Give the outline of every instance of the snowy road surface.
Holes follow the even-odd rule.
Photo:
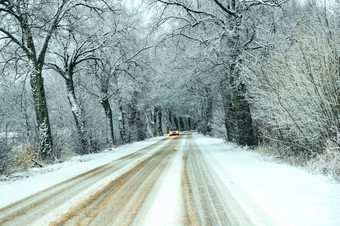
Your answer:
[[[37,174],[29,178],[12,182],[0,181],[0,225],[179,225],[340,225],[340,185],[324,176],[309,174],[303,170],[272,162],[256,154],[229,144],[224,144],[221,140],[209,138],[195,133],[188,133],[177,137],[167,137],[124,148],[120,150],[92,156],[93,158],[75,165],[69,165],[41,174]],[[86,171],[83,166],[90,167]],[[49,182],[44,181],[48,176]],[[37,182],[42,188],[38,189]]]

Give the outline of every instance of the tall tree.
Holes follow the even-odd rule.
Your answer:
[[[260,130],[265,143],[272,145],[282,154],[298,157],[304,161],[321,154],[329,147],[338,144],[339,124],[339,78],[339,52],[338,39],[339,17],[328,12],[332,11],[325,5],[314,2],[306,5],[297,4],[293,2],[284,12],[289,15],[285,21],[277,19],[280,26],[290,26],[294,29],[281,29],[276,31],[278,37],[285,38],[287,40],[274,48],[268,49],[265,53],[261,52],[253,55],[246,70],[247,78],[247,84],[252,102],[254,117],[261,126]],[[331,7],[340,7],[337,3]],[[307,15],[302,16],[303,12]]]
[[[95,51],[101,47],[103,43],[103,38],[98,36],[103,32],[96,31],[92,34],[88,34],[82,33],[82,35],[76,34],[69,28],[65,33],[65,37],[59,37],[59,45],[55,47],[58,49],[55,53],[55,57],[59,61],[54,63],[47,63],[47,65],[58,73],[64,79],[66,86],[67,96],[75,122],[77,131],[80,141],[80,153],[85,154],[90,152],[90,148],[88,140],[88,135],[86,130],[84,110],[76,95],[74,80],[74,75],[80,71],[80,65],[85,63],[90,60],[94,61],[100,59],[95,55]]]
[[[39,141],[40,151],[41,157],[45,160],[51,161],[54,159],[52,135],[45,92],[44,81],[42,74],[46,55],[52,35],[55,33],[61,20],[67,12],[67,8],[72,7],[69,1],[65,0],[57,4],[47,3],[43,1],[32,1],[28,0],[22,1],[6,0],[0,2],[0,16],[2,20],[0,27],[0,31],[3,37],[8,39],[19,47],[24,53],[28,62],[28,68],[34,103]],[[54,8],[52,13],[50,8]],[[40,48],[35,47],[40,44]]]
[[[200,27],[206,33],[210,26],[217,27],[217,32],[212,29],[209,30],[216,36],[211,35],[205,40],[201,40],[202,44],[210,43],[215,44],[215,52],[218,51],[219,58],[222,59],[226,67],[225,76],[225,80],[223,89],[230,90],[232,93],[222,92],[224,99],[229,98],[233,108],[233,114],[229,109],[230,104],[224,104],[225,108],[226,118],[231,118],[235,121],[237,126],[236,131],[229,131],[237,134],[237,142],[241,145],[248,145],[252,146],[257,144],[257,138],[254,130],[249,103],[246,98],[247,89],[246,85],[241,79],[242,57],[245,50],[255,40],[255,29],[249,25],[249,19],[253,16],[251,13],[252,8],[265,6],[276,7],[280,7],[284,1],[270,0],[265,1],[261,0],[247,1],[242,1],[230,0],[226,1],[212,0],[204,3],[199,1],[184,3],[180,1],[173,1],[157,0],[167,6],[180,7],[182,10],[181,16],[181,21],[185,21],[185,25],[176,34],[192,40],[200,40],[189,32]],[[177,16],[168,16],[167,19],[180,18]],[[216,42],[220,46],[221,50],[217,50]],[[188,17],[184,17],[183,11],[187,13]],[[231,129],[231,126],[226,129]],[[231,87],[231,89],[226,88]]]

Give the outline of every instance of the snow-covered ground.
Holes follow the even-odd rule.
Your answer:
[[[340,184],[325,176],[312,174],[303,169],[277,163],[254,152],[243,149],[231,144],[226,144],[222,140],[207,137],[197,134],[193,134],[192,138],[203,154],[211,171],[211,175],[215,175],[215,181],[220,181],[219,187],[226,187],[249,216],[257,225],[340,225]],[[33,170],[26,174],[30,177],[12,181],[0,181],[0,208],[36,192],[126,155],[130,154],[163,138],[159,137],[117,148],[111,151],[74,158],[64,163],[50,166],[45,169]],[[146,206],[151,202],[153,206],[147,210],[143,220],[138,221],[149,225],[156,222],[166,225],[178,224],[175,220],[180,214],[182,206],[178,205],[181,194],[181,176],[183,164],[183,143],[179,144],[177,151],[160,180],[153,189],[158,191],[151,192],[154,196],[146,200]],[[164,210],[165,203],[168,210]]]
[[[201,135],[194,136],[196,142],[204,153],[209,165],[215,172],[221,181],[231,192],[252,219],[260,225],[304,225],[308,226],[317,225],[340,225],[340,184],[328,177],[321,175],[314,175],[301,168],[295,168],[284,164],[280,164],[272,161],[268,158],[264,157],[257,153],[240,148],[232,144],[226,144],[219,139],[208,138]]]
[[[69,160],[59,164],[50,165],[44,168],[34,168],[26,172],[20,173],[14,178],[8,180],[6,177],[0,177],[0,208],[10,204],[26,197],[40,191],[66,180],[103,165],[135,152],[156,142],[164,138],[165,137],[156,137],[144,141],[126,145],[94,154],[90,154],[81,156],[77,156]]]
[[[184,140],[176,147],[176,149],[174,156],[170,161],[164,172],[162,174],[159,181],[156,184],[151,192],[152,196],[147,199],[137,216],[135,221],[135,225],[156,226],[160,225],[164,226],[173,225],[179,225],[181,220],[183,219],[184,207],[182,203],[181,175],[183,170],[183,161],[182,157],[184,154]]]

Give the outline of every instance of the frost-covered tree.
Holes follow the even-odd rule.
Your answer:
[[[138,28],[134,18],[126,14],[116,15],[114,22],[109,25],[110,32],[104,46],[102,46],[98,52],[98,59],[90,65],[91,69],[88,73],[93,73],[95,80],[91,84],[92,87],[88,87],[89,92],[97,98],[102,106],[105,113],[105,117],[107,122],[108,142],[111,147],[115,144],[128,142],[131,138],[129,128],[128,128],[132,121],[140,119],[136,105],[131,103],[137,103],[136,98],[139,92],[135,87],[138,81],[142,80],[140,71],[145,70],[146,63],[143,54],[150,49],[141,38],[137,36],[135,32]],[[118,133],[116,137],[114,134],[114,127],[116,121]],[[117,119],[114,118],[113,112],[117,113]],[[94,82],[95,87],[93,87]]]
[[[0,1],[0,15],[2,20],[0,30],[2,38],[6,38],[8,40],[6,44],[10,42],[15,43],[26,57],[30,78],[30,82],[32,90],[36,117],[37,126],[39,133],[40,154],[45,160],[53,160],[53,145],[47,105],[44,84],[42,74],[46,54],[50,40],[66,10],[69,6],[68,1],[64,1],[56,7],[52,3],[44,4],[43,2],[23,1],[16,1]],[[54,7],[53,13],[49,10]]]
[[[86,120],[83,108],[76,95],[75,81],[74,78],[77,74],[87,72],[85,69],[87,61],[97,61],[101,58],[95,54],[102,48],[107,40],[110,33],[105,31],[105,27],[97,28],[96,24],[105,21],[102,17],[108,10],[111,14],[111,10],[96,6],[96,11],[92,13],[92,7],[88,10],[84,9],[81,13],[77,11],[73,12],[77,16],[76,20],[68,21],[64,23],[65,28],[63,31],[59,31],[57,39],[53,40],[54,48],[51,52],[51,62],[47,63],[48,67],[55,71],[64,79],[66,86],[67,96],[75,122],[78,135],[80,141],[79,152],[83,154],[91,152],[86,126]],[[89,14],[92,18],[92,21],[87,21]],[[93,27],[90,30],[89,27]]]
[[[0,16],[1,20],[0,31],[3,46],[7,47],[16,45],[20,52],[21,60],[25,61],[29,75],[35,110],[37,130],[38,131],[40,155],[44,160],[51,161],[54,159],[52,136],[44,84],[43,71],[48,50],[49,50],[51,39],[63,25],[63,21],[74,16],[70,14],[77,8],[86,7],[92,7],[87,1],[78,1],[64,0],[48,2],[44,1],[18,0],[5,0],[0,2]],[[96,10],[96,6],[93,6],[93,11]],[[97,1],[90,3],[96,5]]]
[[[331,13],[333,8],[329,8],[325,5],[316,4],[300,5],[293,4],[287,9],[287,13],[291,13],[291,17],[285,20],[294,30],[279,30],[277,36],[286,38],[285,42],[267,51],[266,55],[260,54],[255,56],[246,71],[250,97],[252,103],[254,119],[259,123],[264,142],[279,148],[281,154],[303,157],[302,159],[307,160],[323,153],[330,141],[336,141],[339,133],[339,72],[339,41],[337,33],[339,27],[338,20],[338,15]],[[305,12],[305,16],[294,16],[296,11]],[[336,5],[332,7],[340,7]]]
[[[244,53],[247,48],[260,48],[255,42],[256,30],[254,24],[257,17],[253,13],[254,9],[264,7],[280,7],[284,1],[238,1],[234,0],[226,1],[213,0],[208,2],[198,1],[186,2],[157,0],[166,6],[168,14],[164,14],[164,20],[171,20],[175,19],[181,21],[181,27],[174,32],[174,35],[183,36],[189,39],[198,41],[210,47],[209,51],[209,55],[216,55],[218,62],[223,62],[224,66],[224,71],[225,77],[220,85],[224,85],[222,94],[225,101],[224,108],[226,120],[235,121],[235,127],[229,126],[231,124],[226,122],[227,134],[235,134],[237,143],[241,145],[257,145],[257,140],[251,115],[249,103],[245,97],[247,90],[246,83],[241,80],[241,70]],[[204,35],[197,36],[197,29]]]

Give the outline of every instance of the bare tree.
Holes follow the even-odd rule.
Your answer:
[[[2,37],[6,38],[17,45],[25,55],[27,59],[34,104],[35,108],[36,120],[39,139],[40,154],[43,159],[50,161],[54,160],[53,151],[53,144],[45,92],[44,81],[42,73],[46,55],[52,35],[55,33],[61,20],[67,13],[67,9],[73,6],[69,1],[62,1],[55,5],[50,3],[45,3],[42,1],[17,1],[7,0],[5,1],[0,1],[0,16],[2,19],[0,30]],[[51,7],[55,9],[53,12],[50,11]],[[35,47],[40,44],[40,48]]]
[[[288,37],[286,42],[268,51],[267,55],[259,54],[252,57],[253,61],[246,70],[247,80],[253,108],[254,118],[261,126],[260,130],[265,142],[277,147],[280,155],[293,156],[303,162],[322,154],[328,148],[329,142],[337,140],[339,128],[339,70],[338,66],[339,58],[338,54],[339,50],[337,43],[339,42],[336,34],[339,26],[336,15],[328,14],[327,6],[314,3],[309,5],[287,8],[288,12],[298,11],[306,12],[306,16],[292,16],[290,20],[293,31],[280,30],[278,35],[282,37]]]
[[[223,84],[224,93],[222,91],[223,99],[229,99],[228,103],[224,104],[225,118],[236,122],[236,127],[229,126],[230,122],[226,122],[226,128],[228,132],[237,134],[237,142],[241,145],[248,145],[252,146],[257,144],[257,138],[254,130],[249,103],[246,99],[247,88],[245,83],[241,79],[242,58],[245,50],[252,48],[260,48],[254,41],[256,36],[255,29],[251,25],[248,20],[252,15],[251,9],[253,8],[266,6],[271,7],[280,7],[286,1],[265,1],[261,0],[249,1],[240,1],[232,0],[222,2],[218,0],[214,0],[207,2],[198,2],[185,3],[178,1],[172,1],[158,0],[158,2],[166,5],[168,9],[172,7],[176,7],[181,9],[177,16],[172,13],[165,15],[164,21],[175,19],[182,21],[182,27],[176,31],[175,35],[184,37],[191,40],[197,41],[203,44],[213,46],[213,50],[218,56],[219,60],[223,62],[225,66],[225,76]],[[204,40],[191,31],[201,29],[205,35]]]
[[[72,112],[75,122],[77,130],[78,135],[80,139],[80,153],[84,154],[90,152],[90,148],[85,123],[86,121],[83,108],[76,95],[74,80],[74,76],[81,70],[81,64],[85,64],[86,62],[91,60],[94,61],[99,59],[96,57],[95,52],[97,50],[103,45],[103,38],[99,37],[101,32],[100,31],[96,31],[92,34],[85,36],[84,33],[80,36],[76,34],[74,34],[72,30],[67,30],[65,36],[67,37],[60,37],[59,40],[60,46],[56,47],[62,51],[55,51],[54,53],[56,57],[59,61],[54,63],[47,63],[47,65],[58,73],[64,80],[66,85],[67,95]]]

